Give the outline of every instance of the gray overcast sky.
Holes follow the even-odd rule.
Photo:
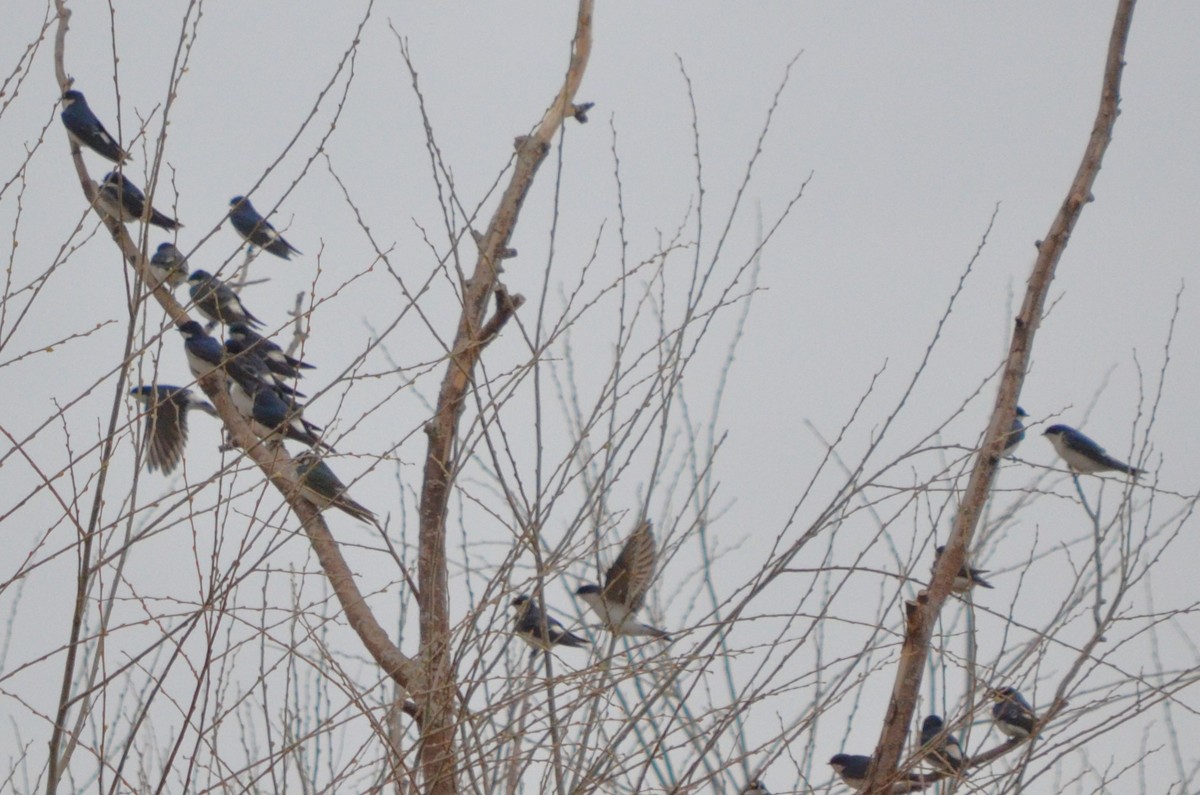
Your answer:
[[[594,291],[620,273],[613,146],[619,151],[629,260],[640,263],[684,222],[699,197],[685,71],[694,91],[705,194],[701,259],[710,259],[786,65],[799,53],[717,271],[725,284],[755,248],[757,207],[769,224],[809,176],[804,197],[768,246],[717,427],[729,433],[715,468],[721,514],[714,524],[733,567],[758,568],[777,536],[797,533],[813,518],[802,508],[797,529],[786,524],[825,450],[811,428],[833,439],[878,371],[886,368],[845,444],[855,461],[900,397],[992,215],[996,220],[925,375],[875,460],[882,463],[910,447],[969,402],[940,437],[945,444],[971,445],[986,423],[995,383],[971,397],[999,363],[1033,257],[1076,169],[1094,117],[1113,10],[1112,3],[873,4],[655,2],[598,4],[593,56],[579,97],[596,103],[589,125],[567,125],[549,303],[557,309],[596,249]],[[363,32],[348,100],[325,151],[283,200],[275,220],[304,255],[291,263],[259,260],[244,300],[278,328],[297,291],[325,292],[366,271],[315,310],[305,356],[320,368],[305,386],[323,390],[406,303],[396,281],[380,265],[331,173],[330,163],[409,288],[419,289],[447,249],[421,119],[393,29],[409,43],[438,145],[465,208],[488,218],[496,197],[486,196],[519,136],[537,122],[564,70],[575,9],[569,3],[417,4],[380,2]],[[1147,463],[1165,492],[1195,493],[1200,312],[1192,276],[1200,243],[1200,4],[1144,3],[1135,12],[1115,141],[1058,273],[1021,402],[1035,420],[1075,424],[1122,458],[1144,437],[1177,293],[1184,289]],[[0,223],[19,243],[8,259],[8,284],[21,287],[60,262],[13,333],[28,292],[9,303],[0,322],[0,362],[109,322],[85,337],[6,366],[0,384],[7,433],[22,440],[62,403],[101,383],[27,447],[48,472],[65,465],[66,431],[76,452],[94,443],[107,418],[125,335],[125,285],[118,253],[89,215],[66,260],[60,251],[85,212],[59,122],[51,37],[41,43],[29,76],[6,89],[0,135],[4,184],[36,144],[18,204],[13,186],[0,196]],[[187,224],[177,240],[196,266],[214,270],[237,253],[238,239],[223,221],[229,197],[249,191],[296,134],[347,47],[366,7],[359,3],[206,3],[171,119],[155,203]],[[133,179],[144,184],[186,3],[114,0],[115,22],[104,3],[74,3],[66,66],[100,118],[127,143],[146,118],[150,135],[134,143]],[[395,457],[354,484],[356,498],[412,528],[427,413],[412,389],[356,426],[355,418],[400,385],[385,378],[335,384],[309,411],[338,432],[340,452]],[[1076,505],[1043,499],[976,561],[1006,573],[980,632],[1003,633],[1003,617],[1055,609],[1053,567],[1021,581],[1027,559],[1087,533]],[[69,605],[73,553],[29,576],[4,662],[10,669],[62,644]],[[867,753],[875,741],[893,669],[874,672],[851,731],[835,709],[812,747],[776,761],[776,790],[805,775],[826,782],[825,760],[842,747]],[[546,162],[528,202],[504,281],[531,299],[520,320],[531,329],[548,253],[557,154]],[[38,481],[25,462],[8,456],[0,515],[15,558],[0,566],[3,583],[61,513],[46,494],[10,514]],[[329,125],[335,102],[329,100],[253,197],[264,212],[289,191]],[[412,312],[381,350],[369,356],[359,376],[437,359],[439,342]],[[1190,525],[1152,580],[1159,610],[1193,604],[1197,535]],[[28,740],[46,729],[25,710],[53,711],[59,666],[44,679],[29,673],[11,681],[0,714],[12,715]],[[130,563],[140,593],[168,594],[195,565],[190,539],[156,541],[159,564]],[[6,75],[38,34],[44,10],[35,3],[9,3],[0,35]],[[699,411],[705,410],[734,322],[724,314],[688,382]],[[573,343],[582,384],[602,377],[611,360],[611,324],[582,328]],[[220,465],[215,425],[199,416],[193,422],[188,478],[200,481]],[[877,528],[862,516],[840,529],[833,562],[850,566]],[[528,360],[529,349],[513,325],[487,354],[493,374]],[[454,299],[440,276],[424,308],[443,340],[453,334]],[[189,380],[178,340],[150,347],[164,382]],[[1098,741],[1092,763],[1121,767],[1137,757],[1114,736]],[[930,527],[917,516],[894,541],[905,553],[926,543]],[[1030,466],[1055,462],[1038,429],[1019,451]],[[1000,487],[1017,489],[1045,473],[1020,463],[1002,472]],[[765,704],[750,730],[772,737],[781,706]],[[631,510],[648,486],[635,474],[617,487]],[[126,442],[113,476],[129,477],[134,452]],[[120,123],[112,74],[113,24],[119,62]],[[662,620],[676,627],[696,618],[671,605]],[[669,261],[685,287],[691,252]],[[1057,792],[1059,783],[1043,776],[1027,792]],[[1060,478],[1041,485],[1066,498],[1074,489]],[[58,526],[47,548],[70,544],[68,527]],[[433,396],[440,366],[414,390]],[[368,468],[353,458],[339,469],[350,479]],[[1038,674],[1051,683],[1061,661],[1048,660]],[[17,606],[11,590],[0,594],[0,615]],[[695,568],[689,552],[679,553],[678,576]],[[657,502],[650,512],[658,520],[680,506]],[[309,551],[296,540],[285,549],[302,563]],[[826,474],[816,488],[826,498],[838,484]],[[1126,662],[1135,669],[1145,648],[1133,644]],[[875,601],[884,586],[874,579],[863,589]],[[503,543],[508,531],[471,527]],[[888,553],[876,548],[870,564],[888,566]],[[88,154],[93,179],[108,167]],[[566,582],[549,591],[566,603]]]

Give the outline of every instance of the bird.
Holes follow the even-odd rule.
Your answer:
[[[192,375],[198,378],[222,366],[224,357],[224,350],[220,342],[205,332],[204,328],[197,321],[187,321],[177,328],[185,338],[185,350]]]
[[[292,254],[302,253],[285,240],[270,223],[259,214],[248,199],[242,196],[235,196],[230,201],[229,220],[241,236],[252,246],[257,246],[286,260],[290,259]]]
[[[236,363],[252,374],[257,379],[273,387],[276,392],[285,403],[295,403],[296,399],[306,397],[305,394],[293,388],[271,370],[266,360],[254,349],[249,348],[242,342],[234,338],[230,338],[225,341],[224,347],[226,356],[225,362],[227,369]]]
[[[181,285],[187,280],[189,269],[187,258],[175,245],[169,242],[160,243],[150,261],[150,266],[152,271],[159,280],[159,284],[164,283],[173,289]]]
[[[1043,433],[1053,445],[1059,455],[1074,473],[1094,474],[1106,471],[1117,471],[1138,477],[1143,471],[1113,458],[1106,453],[1104,449],[1084,434],[1066,425],[1056,424],[1047,429]]]
[[[132,389],[130,394],[146,407],[146,443],[147,469],[151,472],[161,469],[164,474],[170,474],[181,461],[188,436],[187,414],[190,409],[198,409],[212,416],[217,417],[217,411],[209,402],[197,396],[190,390],[183,387],[163,385],[142,385]]]
[[[995,703],[992,709],[992,718],[1001,732],[1011,738],[1021,740],[1032,736],[1037,718],[1033,709],[1017,690],[1010,686],[990,691],[990,696]]]
[[[105,177],[98,190],[97,203],[103,212],[121,224],[142,219],[146,206],[146,198],[142,191],[120,172],[110,172]],[[151,207],[149,223],[170,231],[183,227],[181,223]]]
[[[988,570],[977,569],[969,566],[964,555],[964,560],[953,581],[951,590],[955,593],[965,593],[976,585],[989,589],[994,589],[993,585],[986,581],[981,575],[988,573]],[[933,566],[935,570],[939,559],[945,550],[945,546],[938,546],[935,550],[935,556]]]
[[[189,293],[196,308],[204,317],[215,323],[226,325],[240,323],[261,326],[266,325],[247,310],[237,293],[218,278],[203,270],[195,270],[187,279],[190,285]]]
[[[617,559],[606,572],[604,589],[594,584],[586,584],[577,589],[576,593],[600,618],[607,629],[615,635],[645,636],[669,640],[669,634],[663,630],[638,622],[635,615],[644,605],[647,592],[653,580],[656,558],[656,551],[651,522],[645,519],[627,540]]]
[[[857,791],[865,787],[872,763],[872,756],[840,753],[830,759],[829,763],[846,784]],[[926,785],[925,779],[917,773],[907,773],[902,775],[890,785],[888,792],[897,794],[921,791]]]
[[[61,99],[63,108],[60,116],[75,147],[86,146],[105,158],[118,164],[128,160],[129,156],[98,119],[91,110],[82,92],[75,90],[69,90],[63,94]]]
[[[934,713],[924,719],[921,730],[920,741],[926,753],[925,760],[932,768],[953,773],[962,770],[966,761],[959,740],[953,735],[946,732],[943,719]]]
[[[271,340],[262,336],[245,324],[235,323],[228,326],[229,337],[239,342],[248,350],[254,351],[261,356],[270,370],[277,375],[287,378],[297,378],[302,376],[301,369],[314,369],[313,365],[304,362],[285,353],[282,348]]]
[[[276,392],[274,385],[264,382],[234,360],[228,360],[225,365],[231,380],[229,387],[231,400],[238,412],[251,423],[252,429],[261,437],[267,438],[278,436],[314,447],[328,447],[317,434],[322,428],[302,418],[301,407],[286,401]]]
[[[772,795],[761,779],[754,779],[748,783],[746,787],[741,790],[741,795]]]
[[[557,620],[543,613],[537,602],[526,595],[520,595],[513,600],[511,604],[515,609],[513,627],[514,633],[532,647],[530,658],[535,657],[538,650],[548,651],[555,646],[561,646],[582,648],[589,645],[589,641],[570,632]]]
[[[376,515],[364,506],[352,499],[346,494],[347,488],[317,453],[311,450],[305,450],[295,457],[297,479],[300,484],[304,498],[322,510],[328,507],[334,507],[361,521],[372,524],[376,524]]]
[[[1025,437],[1025,427],[1022,421],[1028,415],[1022,407],[1016,406],[1015,415],[1013,420],[1002,452],[1005,454],[1011,454]]]

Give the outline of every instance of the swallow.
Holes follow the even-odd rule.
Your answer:
[[[161,469],[164,474],[170,474],[181,461],[188,436],[187,414],[190,409],[198,409],[212,416],[217,417],[217,411],[209,402],[198,397],[190,390],[182,387],[162,385],[152,386],[142,385],[132,389],[130,394],[146,407],[146,443],[147,469],[151,472]]]
[[[281,399],[286,403],[295,403],[296,399],[306,397],[306,395],[291,387],[270,369],[267,362],[256,350],[248,348],[241,342],[234,338],[226,339],[224,348],[226,356],[225,363],[228,370],[235,363],[249,372],[257,379],[272,386]]]
[[[229,326],[228,331],[230,338],[238,342],[246,349],[254,352],[261,356],[270,370],[277,375],[286,378],[298,378],[302,376],[301,369],[315,369],[313,365],[304,362],[289,355],[278,345],[271,340],[262,336],[245,324],[235,323]]]
[[[161,243],[150,260],[150,266],[152,271],[158,279],[160,284],[164,283],[173,289],[186,282],[189,272],[187,257],[173,244],[169,242]]]
[[[1062,424],[1056,424],[1044,431],[1043,435],[1049,439],[1058,454],[1074,473],[1093,474],[1108,471],[1119,471],[1137,477],[1144,472],[1108,455],[1102,447],[1081,432]]]
[[[990,696],[995,703],[992,709],[992,717],[999,730],[1008,737],[1020,740],[1026,739],[1032,735],[1037,720],[1033,709],[1017,690],[1011,686],[990,691]]]
[[[924,719],[921,730],[920,741],[925,754],[924,761],[935,769],[954,774],[962,769],[966,761],[959,740],[953,735],[945,731],[943,719],[939,715],[931,714]]]
[[[515,598],[511,604],[515,609],[513,632],[532,647],[531,658],[535,656],[538,650],[550,651],[554,646],[585,647],[590,644],[586,639],[572,634],[557,620],[543,613],[536,601],[524,595]]]
[[[746,787],[741,790],[741,795],[772,795],[760,779],[754,779],[748,783]]]
[[[254,432],[264,438],[279,436],[314,447],[328,447],[317,434],[322,428],[302,418],[300,406],[291,405],[280,397],[273,386],[255,377],[244,368],[235,366],[226,366],[232,382],[229,387],[231,400],[238,412],[249,421]]]
[[[295,459],[297,479],[301,485],[304,498],[322,510],[328,507],[334,507],[361,521],[375,525],[378,519],[374,513],[348,496],[346,487],[317,453],[311,450],[307,450],[297,455]]]
[[[989,589],[994,589],[993,585],[986,581],[981,575],[988,573],[988,570],[977,569],[969,566],[964,557],[964,561],[953,581],[951,590],[955,593],[965,593],[976,585]],[[938,546],[935,550],[935,557],[932,569],[936,569],[938,561],[945,550],[945,546]]]
[[[189,293],[196,308],[204,317],[213,322],[225,325],[240,323],[261,326],[266,325],[247,310],[237,293],[218,278],[203,270],[195,270],[187,279],[190,285]]]
[[[223,365],[224,351],[220,342],[208,334],[198,322],[189,321],[177,327],[185,339],[185,349],[190,369],[193,375],[198,378]]]
[[[145,194],[120,172],[110,172],[105,177],[98,190],[97,197],[97,204],[104,213],[121,224],[142,219],[146,206]],[[172,231],[182,227],[181,223],[151,207],[150,224]]]
[[[1022,420],[1029,415],[1020,406],[1016,406],[1015,415],[1002,452],[1005,454],[1012,454],[1020,443],[1025,437],[1025,427]]]
[[[82,92],[70,89],[61,96],[63,109],[60,116],[75,150],[84,145],[106,159],[118,164],[129,159],[128,155],[108,132],[90,108]]]
[[[257,212],[248,199],[242,196],[235,196],[230,201],[230,210],[228,216],[231,223],[241,236],[252,246],[258,246],[273,254],[286,260],[290,259],[292,254],[302,253],[285,240],[270,223]]]
[[[644,605],[647,592],[653,581],[656,558],[656,551],[651,522],[646,519],[629,537],[617,559],[606,572],[604,589],[594,584],[586,584],[577,589],[576,593],[602,620],[605,627],[615,635],[645,636],[669,640],[669,634],[663,630],[638,622],[635,615]]]
[[[846,784],[857,791],[865,787],[872,763],[871,756],[840,753],[831,758],[829,763]],[[897,794],[921,791],[926,785],[924,778],[917,773],[908,773],[902,775],[899,779],[891,783],[888,792]]]

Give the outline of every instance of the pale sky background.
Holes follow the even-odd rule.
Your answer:
[[[868,467],[877,470],[961,410],[934,444],[972,445],[989,417],[998,367],[1036,250],[1077,168],[1096,110],[1113,3],[865,4],[654,2],[597,5],[594,52],[578,99],[595,102],[588,125],[567,124],[548,307],[554,318],[595,250],[588,296],[620,275],[613,130],[619,155],[629,263],[645,261],[694,211],[698,194],[685,69],[695,95],[705,195],[701,261],[710,259],[786,65],[799,53],[704,303],[732,280],[754,250],[758,207],[769,225],[810,175],[803,197],[767,247],[716,428],[727,436],[717,458],[711,528],[730,595],[805,529],[842,481],[827,471],[788,525],[825,451],[812,429],[832,440],[881,368],[883,372],[840,451],[855,463],[898,402],[997,206],[994,225],[924,375]],[[1194,394],[1200,377],[1200,307],[1191,278],[1200,246],[1200,5],[1146,2],[1135,11],[1115,140],[1058,272],[1020,402],[1036,422],[1079,426],[1119,458],[1142,456],[1160,496],[1137,495],[1134,528],[1159,528],[1196,493]],[[94,444],[107,423],[125,338],[127,270],[81,197],[59,119],[50,31],[19,84],[6,83],[0,122],[0,226],[9,240],[0,345],[3,430],[0,585],[31,560],[50,560],[0,594],[5,626],[0,711],[4,767],[43,753],[61,677],[62,652],[13,675],[65,641],[74,589],[74,530],[38,482],[27,459],[10,451],[67,402],[92,390],[24,447],[45,474]],[[490,218],[496,196],[486,196],[511,155],[513,138],[534,126],[561,81],[575,19],[571,3],[377,4],[363,32],[348,100],[325,151],[406,287],[419,290],[448,248],[418,108],[392,27],[408,41],[438,146],[464,206]],[[442,373],[438,343],[412,310],[356,373],[367,378],[331,383],[408,302],[373,252],[321,156],[289,191],[328,128],[344,75],[299,141],[253,195],[302,252],[292,263],[263,256],[243,297],[253,312],[279,328],[299,290],[322,295],[365,272],[314,311],[304,357],[319,367],[301,386],[315,397],[307,416],[331,429],[353,495],[414,537],[427,408]],[[185,222],[177,244],[210,272],[238,255],[239,239],[223,219],[231,196],[248,192],[296,133],[353,37],[363,3],[206,3],[167,133],[155,205]],[[1035,627],[1062,599],[1066,567],[1086,561],[1088,527],[1068,478],[1040,469],[1056,460],[1036,427],[997,483],[1015,491],[1035,482],[1047,492],[977,550],[975,563],[998,572],[979,623],[980,661],[990,664],[1021,635],[1004,618]],[[126,173],[143,187],[187,4],[117,1],[73,4],[66,67],[108,128],[128,145],[142,117],[152,119]],[[789,749],[766,746],[748,760],[775,792],[829,786],[829,756],[873,749],[894,672],[890,645],[863,686],[861,704],[841,703]],[[1165,748],[1161,709],[1149,711],[1065,763],[1120,769],[1157,747],[1146,768],[1104,791],[1091,778],[1080,791],[1158,792],[1195,768],[1195,688],[1181,695],[1182,760]],[[124,571],[139,599],[193,602],[207,580],[214,514],[139,543]],[[692,602],[698,561],[688,533],[686,490],[656,484],[649,509],[670,549],[653,617],[674,630],[710,618]],[[504,283],[531,300],[517,317],[531,336],[549,249],[558,150],[543,164],[516,233]],[[955,499],[937,487],[913,506],[882,505],[892,542],[925,578],[934,513],[943,543]],[[869,515],[860,511],[793,566],[896,567]],[[1156,611],[1195,608],[1196,530],[1192,519],[1155,568],[1151,588]],[[586,399],[612,364],[614,323],[611,299],[582,321],[571,342]],[[740,307],[721,313],[685,379],[690,409],[704,423]],[[862,605],[900,626],[894,599],[916,588],[866,573],[839,593],[829,612],[848,621]],[[613,544],[627,533],[652,471],[653,447],[644,448],[609,494]],[[456,499],[452,526],[466,528],[479,560],[498,563],[511,545],[510,517],[466,512]],[[144,372],[170,384],[190,381],[176,332],[153,342],[162,312],[150,303]],[[8,2],[0,32],[5,76],[40,32],[44,7]],[[519,472],[531,472],[532,385],[525,382],[503,411]],[[221,467],[216,423],[194,415],[185,478],[195,486]],[[398,575],[385,554],[351,560],[393,627]],[[1066,663],[1051,654],[1007,671],[1037,703],[1048,702]],[[222,559],[233,559],[261,492],[251,471],[220,487],[253,492],[225,521]],[[1200,666],[1184,639],[1200,629],[1189,614],[1163,626],[1162,655],[1168,669]],[[513,323],[484,355],[488,373],[504,374],[530,359],[522,331]],[[783,695],[757,704],[746,730],[756,750],[794,713]],[[420,308],[443,340],[451,337],[458,312],[442,275]],[[577,578],[595,576],[580,552],[545,586],[552,605],[566,617]],[[748,615],[785,614],[812,586],[800,577],[773,585]],[[924,480],[959,452],[926,452],[882,479],[901,488]],[[135,449],[126,435],[110,472],[108,522],[119,517]],[[272,569],[316,568],[306,543],[293,538],[269,558]],[[579,508],[579,489],[548,517],[543,534],[553,547]],[[1132,622],[1121,664],[1149,670],[1146,638]],[[863,627],[826,626],[827,654],[861,645]],[[179,473],[141,477],[140,504],[185,483]],[[734,630],[738,647],[771,643],[776,635],[765,619]],[[1164,389],[1150,426],[1176,294],[1183,287]],[[686,291],[693,252],[668,259],[668,285]],[[547,425],[547,460],[558,462],[571,442],[559,422]],[[505,601],[494,595],[479,631],[506,628]],[[1027,793],[1073,792],[1051,773],[1028,783]],[[364,527],[339,514],[328,519],[338,537],[363,538]],[[1085,608],[1064,640],[1082,644],[1091,625]],[[469,498],[503,502],[475,472]],[[118,125],[110,24],[115,24],[121,105]],[[35,302],[17,291],[54,267]],[[411,379],[418,380],[362,422],[356,418]],[[528,588],[532,557],[525,555],[512,579]],[[749,678],[759,662],[751,651],[734,661]],[[962,696],[962,676],[949,677],[951,712]],[[452,596],[454,615],[464,616],[474,592]],[[97,155],[84,153],[94,180],[109,169]],[[79,333],[85,336],[15,362],[21,355]],[[793,660],[784,678],[801,677],[808,649]],[[1115,511],[1119,483],[1108,483],[1102,506]],[[11,184],[25,150],[37,147],[21,180]],[[197,494],[197,508],[216,501],[215,484]],[[265,491],[260,519],[281,501]],[[145,645],[131,629],[112,642]],[[983,747],[986,722],[976,725],[972,746]],[[416,652],[416,630],[407,631],[401,647]],[[74,478],[96,470],[94,450]],[[149,249],[169,237],[152,228]]]

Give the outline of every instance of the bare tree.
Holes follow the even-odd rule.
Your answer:
[[[1177,653],[1195,605],[1156,605],[1151,575],[1178,548],[1197,496],[1162,489],[1154,475],[1096,477],[1014,459],[1012,424],[1058,263],[1092,193],[1115,123],[1133,2],[1120,2],[1105,64],[1101,105],[1081,166],[1037,255],[1006,354],[937,427],[914,433],[908,414],[992,231],[990,222],[951,291],[918,364],[895,395],[872,373],[833,439],[812,425],[821,460],[797,472],[798,492],[780,496],[778,527],[730,528],[736,497],[721,488],[725,449],[739,431],[723,414],[761,272],[809,185],[803,176],[773,211],[751,206],[796,61],[786,66],[733,190],[714,199],[701,150],[702,115],[683,59],[678,80],[690,114],[694,188],[676,227],[649,237],[627,210],[629,169],[618,120],[590,121],[585,78],[593,44],[593,2],[579,0],[573,29],[544,34],[548,51],[571,43],[544,114],[525,131],[475,130],[480,141],[513,137],[512,156],[489,184],[456,172],[418,56],[392,20],[388,44],[408,79],[441,229],[414,219],[425,252],[401,251],[375,218],[397,211],[356,183],[338,136],[355,122],[353,97],[369,34],[386,32],[371,1],[284,148],[252,184],[237,188],[296,250],[291,262],[269,261],[271,235],[231,244],[224,213],[170,237],[195,270],[202,262],[264,320],[244,338],[275,341],[277,371],[227,341],[213,365],[186,379],[182,328],[202,354],[207,311],[200,297],[166,281],[151,208],[179,214],[195,164],[172,148],[196,51],[206,44],[202,2],[185,7],[162,104],[133,113],[119,78],[118,16],[110,10],[115,111],[103,121],[132,158],[105,179],[76,127],[67,141],[79,187],[70,231],[49,268],[24,284],[7,282],[0,325],[1,368],[48,356],[100,331],[38,327],[24,353],[11,353],[53,275],[87,255],[121,267],[123,349],[28,432],[10,433],[0,466],[33,474],[12,479],[0,527],[29,523],[0,575],[8,631],[0,661],[0,695],[24,714],[12,722],[5,789],[134,791],[273,790],[457,793],[711,792],[845,790],[827,764],[827,747],[857,753],[847,721],[881,729],[868,768],[839,765],[851,786],[882,793],[913,779],[941,791],[1068,791],[1190,791],[1197,764],[1181,739],[1195,717],[1182,695],[1200,675],[1200,653]],[[606,139],[613,218],[574,220],[565,180],[583,128],[592,157]],[[286,213],[288,196],[319,180],[331,223],[353,228],[362,259],[347,262]],[[1021,523],[1065,503],[1080,521],[1048,545],[1023,543],[1024,566],[970,575],[998,545],[1042,532]],[[1138,469],[1154,470],[1150,444],[1174,339],[1173,321],[1126,450]],[[663,632],[615,636],[575,592],[584,583],[612,584],[605,593]],[[34,632],[23,625],[43,572],[74,569],[69,611]],[[40,158],[63,157],[55,118],[0,190],[0,207],[15,207],[14,254],[25,180]],[[54,73],[61,92],[82,89],[70,71],[72,3],[54,0],[37,42],[54,33]],[[1000,736],[989,697],[1013,687],[1032,701],[1027,731]],[[963,748],[962,765],[941,764],[916,727],[934,712]],[[341,357],[298,379],[316,327],[337,332]],[[964,417],[996,391],[987,430],[963,443]],[[304,267],[304,290],[269,296],[283,267]],[[144,188],[143,205],[117,212],[122,177]],[[1119,763],[1087,756],[1098,737],[1123,745]],[[572,642],[531,651],[517,636],[544,638],[558,630]],[[75,412],[87,415],[92,437],[73,432]],[[732,230],[754,224],[749,246]],[[1146,758],[1169,759],[1147,777]],[[1050,412],[1028,418],[1031,436]],[[20,58],[18,86],[34,61]]]

